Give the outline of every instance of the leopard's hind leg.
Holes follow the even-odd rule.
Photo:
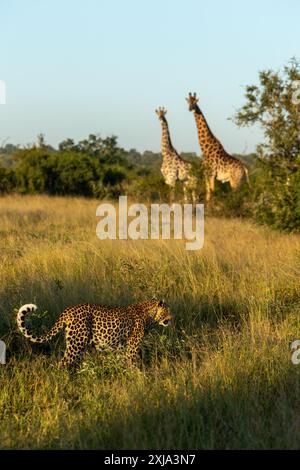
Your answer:
[[[65,331],[66,347],[64,355],[60,362],[60,367],[64,367],[75,368],[79,367],[84,353],[88,346],[90,340],[91,330],[90,325],[88,319],[84,321],[81,319],[79,319],[71,325],[67,325]]]

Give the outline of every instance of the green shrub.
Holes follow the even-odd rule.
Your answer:
[[[300,230],[300,158],[294,161],[293,170],[288,171],[287,168],[278,166],[269,162],[267,164],[263,161],[258,162],[258,174],[254,191],[255,204],[253,208],[253,217],[260,222],[267,224],[277,229],[290,232]]]
[[[3,168],[5,167],[0,166],[0,194],[8,193],[13,191],[15,187],[15,176],[14,171],[8,168]]]

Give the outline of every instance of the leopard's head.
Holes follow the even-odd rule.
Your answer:
[[[153,317],[154,322],[158,323],[160,325],[166,327],[169,325],[173,318],[169,308],[163,300],[157,300],[156,302],[155,309]]]

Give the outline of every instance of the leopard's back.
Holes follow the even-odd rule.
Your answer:
[[[131,333],[137,318],[137,313],[129,307],[114,307],[103,305],[91,304],[90,308],[92,323],[92,335],[91,342],[99,349],[107,347],[111,348],[124,347]]]

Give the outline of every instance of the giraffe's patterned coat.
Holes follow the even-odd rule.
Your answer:
[[[214,188],[215,179],[220,180],[224,183],[229,182],[232,189],[237,189],[246,178],[249,185],[248,170],[246,165],[236,158],[227,153],[218,139],[213,134],[209,127],[203,114],[198,105],[198,98],[194,92],[193,96],[190,92],[187,101],[189,106],[189,110],[194,113],[198,135],[199,143],[203,153],[206,184],[206,200],[209,201]]]
[[[177,180],[183,182],[184,196],[186,202],[188,190],[192,192],[193,203],[196,203],[196,193],[195,193],[197,182],[196,177],[192,175],[192,164],[182,159],[172,145],[168,124],[165,116],[168,111],[164,108],[159,108],[155,111],[160,121],[162,129],[162,136],[161,149],[163,162],[161,168],[161,172],[164,178],[166,184],[172,188],[174,188]]]

